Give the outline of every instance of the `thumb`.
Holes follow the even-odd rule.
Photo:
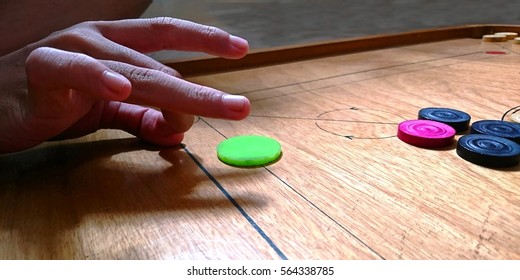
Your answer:
[[[100,99],[120,101],[126,99],[130,95],[131,89],[131,84],[129,80],[123,76],[111,70],[101,62],[89,56],[83,54],[65,51],[47,47],[41,47],[31,52],[26,61],[26,72],[30,86],[41,90],[54,91],[62,89],[73,89]]]

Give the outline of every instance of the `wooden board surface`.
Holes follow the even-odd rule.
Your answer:
[[[161,149],[143,144],[125,133],[114,131],[101,131],[80,139],[48,144],[17,154],[0,156],[0,258],[5,259],[520,259],[520,168],[489,169],[466,162],[457,156],[454,145],[442,150],[421,149],[404,143],[395,137],[399,121],[416,118],[419,108],[435,106],[450,107],[468,112],[473,120],[500,119],[505,112],[520,104],[520,47],[507,43],[482,43],[471,26],[467,38],[445,38],[425,41],[421,33],[408,33],[406,46],[366,45],[367,52],[357,40],[347,40],[344,46],[357,45],[355,52],[321,54],[291,63],[262,65],[261,55],[249,62],[229,69],[248,68],[243,70],[202,75],[202,70],[215,73],[216,69],[192,67],[192,81],[248,97],[252,102],[251,117],[239,122],[200,118],[186,136],[184,147]],[[245,169],[227,166],[217,159],[215,149],[220,140],[242,134],[259,134],[279,139],[284,154],[279,161],[266,167]],[[505,54],[487,54],[491,49]]]

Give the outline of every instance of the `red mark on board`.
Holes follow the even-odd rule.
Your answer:
[[[502,51],[487,51],[484,53],[494,55],[503,55],[507,54],[506,52]]]

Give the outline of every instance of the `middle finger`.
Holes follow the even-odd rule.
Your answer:
[[[45,45],[69,51],[82,53],[97,59],[118,61],[146,68],[155,69],[176,77],[182,77],[179,73],[173,69],[140,52],[126,46],[117,43],[105,37],[92,27],[90,23],[82,23],[60,32],[55,33],[44,42]]]
[[[102,36],[97,35],[98,38],[93,42],[84,46],[84,49],[80,50],[86,54],[93,57],[104,60],[110,60],[122,62],[140,67],[158,70],[176,77],[181,77],[181,75],[175,70],[142,53],[122,45],[116,43]]]

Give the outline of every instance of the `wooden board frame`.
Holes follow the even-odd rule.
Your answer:
[[[470,25],[412,31],[408,32],[393,34],[386,34],[356,38],[335,40],[290,46],[254,50],[245,57],[239,60],[232,60],[212,57],[183,59],[182,60],[164,61],[164,63],[180,72],[183,76],[187,77],[203,75],[228,71],[233,71],[276,64],[343,54],[409,45],[454,39],[469,38],[478,39],[487,34],[492,34],[496,32],[516,32],[520,33],[520,26],[514,25],[502,25],[491,24],[487,25]]]

